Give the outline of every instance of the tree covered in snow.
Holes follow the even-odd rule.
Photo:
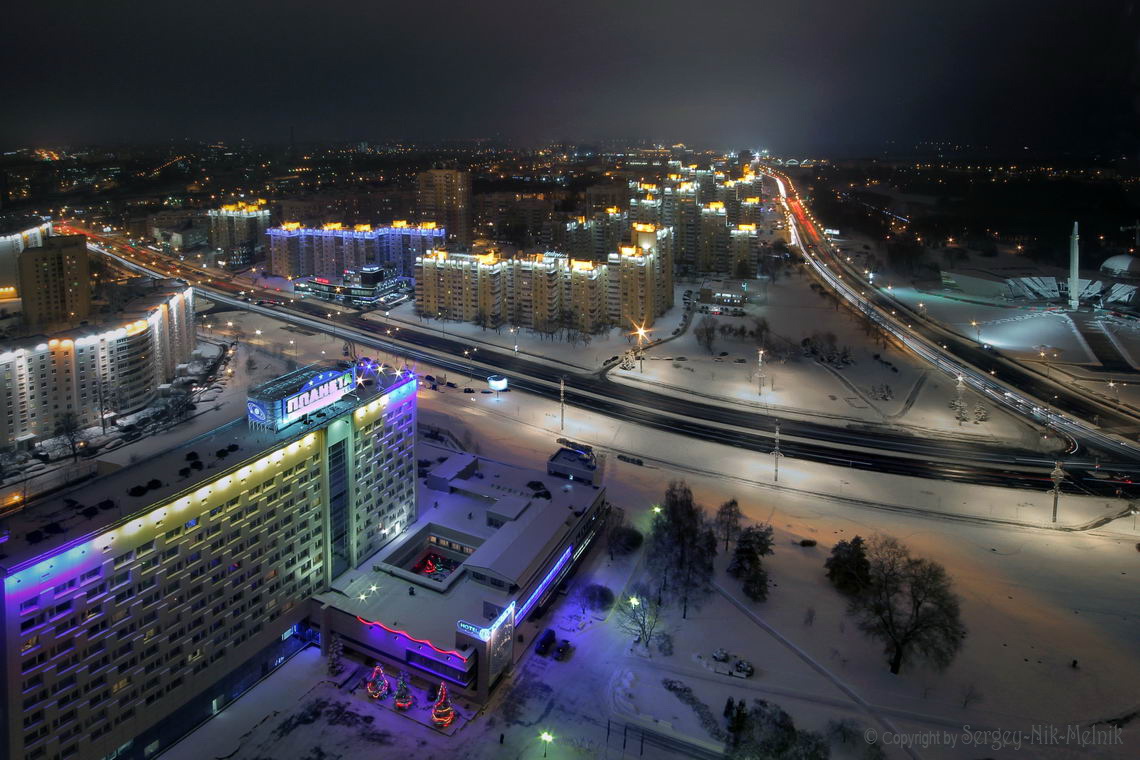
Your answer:
[[[684,481],[672,481],[668,487],[660,509],[654,517],[649,538],[647,555],[650,569],[659,581],[659,602],[669,601],[680,604],[684,619],[690,606],[697,607],[711,592],[714,573],[713,561],[716,554],[716,537],[702,507],[695,502],[691,491]]]
[[[746,527],[739,535],[734,552],[727,569],[729,575],[743,581],[743,590],[746,596],[755,601],[763,601],[767,595],[768,577],[762,561],[763,557],[772,553],[772,526],[767,524]]]
[[[343,670],[344,666],[342,661],[343,653],[343,642],[339,635],[333,634],[332,638],[329,645],[328,658],[328,675],[332,676],[336,676]]]
[[[751,708],[743,713],[744,702],[739,703],[737,712],[730,724],[731,736],[727,756],[733,760],[824,760],[829,757],[829,744],[822,735],[809,731],[797,730],[790,715],[779,706],[762,699],[754,699]]]
[[[866,588],[852,599],[849,611],[858,619],[861,630],[884,644],[891,673],[897,674],[909,659],[918,657],[941,669],[949,665],[961,647],[966,631],[960,619],[959,599],[952,591],[949,577],[942,566],[929,560],[912,557],[904,545],[893,537],[877,536],[868,543],[869,576]]]

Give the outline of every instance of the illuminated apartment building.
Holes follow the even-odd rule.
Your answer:
[[[417,312],[423,316],[471,321],[493,327],[503,323],[542,332],[568,327],[594,332],[611,325],[630,326],[634,324],[649,326],[673,304],[672,231],[640,223],[633,225],[633,245],[620,247],[618,252],[609,254],[605,263],[573,259],[557,252],[501,259],[493,254],[475,255],[436,252],[417,261],[416,280]]]
[[[495,254],[451,254],[441,251],[434,251],[417,259],[415,271],[416,305],[417,313],[432,318],[449,319],[479,323],[494,328],[503,320],[503,295],[505,267]]]
[[[41,246],[52,233],[52,223],[35,217],[31,218],[0,222],[0,299],[16,298],[18,287],[18,260],[20,252],[27,248]]]
[[[696,270],[703,273],[730,273],[731,262],[729,256],[729,246],[730,238],[725,205],[720,202],[712,202],[701,208],[700,229]]]
[[[314,276],[330,279],[342,277],[346,270],[359,270],[367,266],[393,266],[399,275],[410,277],[414,273],[415,259],[442,245],[445,239],[445,231],[434,224],[410,225],[405,221],[395,221],[392,225],[374,228],[367,224],[348,227],[339,223],[328,223],[319,228],[308,228],[294,221],[266,231],[269,242],[269,269],[275,274],[291,278]]]
[[[189,361],[196,343],[193,290],[180,281],[167,280],[136,294],[113,319],[44,335],[32,335],[0,344],[0,447],[28,446],[37,440],[54,436],[58,422],[66,415],[73,415],[79,427],[96,426],[104,414],[132,412],[153,401],[161,384],[172,381],[179,366]]]
[[[209,237],[210,246],[221,252],[219,261],[229,268],[238,269],[248,266],[254,262],[255,256],[264,249],[264,236],[270,221],[270,210],[264,200],[259,199],[253,202],[241,202],[224,205],[219,209],[208,210],[210,228]]]
[[[612,207],[600,212],[594,213],[591,218],[580,217],[566,224],[558,242],[559,248],[574,259],[604,263],[610,252],[617,250],[629,225],[629,215],[616,207]]]
[[[729,255],[732,276],[740,278],[752,278],[757,276],[759,263],[760,242],[756,224],[748,223],[740,223],[730,230]]]
[[[449,243],[459,250],[466,250],[471,246],[473,210],[471,177],[468,172],[449,169],[431,169],[416,176],[417,206],[421,222],[433,222],[447,231]]]
[[[672,235],[670,230],[639,223],[632,226],[632,246],[622,246],[619,252],[609,255],[607,277],[609,285],[609,315],[612,322],[624,328],[651,327],[656,319],[674,305],[672,249]]]
[[[45,238],[40,246],[26,248],[18,254],[18,284],[25,327],[36,329],[78,324],[88,319],[91,311],[91,291],[92,283],[85,235],[64,235]]]
[[[3,516],[3,577],[3,728],[0,755],[7,758],[148,758],[215,713],[312,638],[305,620],[321,611],[309,601],[343,573],[358,566],[415,521],[415,376],[379,371],[373,363],[304,368],[251,391],[248,417],[164,451],[143,453],[144,459]]]

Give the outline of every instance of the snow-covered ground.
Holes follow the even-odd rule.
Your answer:
[[[747,317],[713,316],[719,328],[711,353],[698,342],[693,328],[707,315],[697,314],[687,332],[647,351],[646,360],[631,370],[614,369],[608,376],[619,382],[634,384],[652,383],[671,392],[688,394],[702,399],[771,410],[780,414],[841,425],[856,422],[947,436],[1009,443],[1028,448],[1050,450],[1061,443],[1055,438],[1043,439],[1040,430],[1014,415],[983,402],[989,419],[980,423],[973,421],[973,409],[984,400],[968,388],[963,395],[972,419],[960,425],[948,403],[957,396],[952,380],[865,329],[864,321],[811,289],[809,280],[794,271],[767,287],[767,297],[746,307]],[[827,333],[834,335],[837,347],[848,347],[853,362],[842,367],[831,367],[804,355],[799,345],[805,338]],[[758,353],[755,338],[721,337],[719,326],[752,329],[758,317],[766,320],[773,334],[768,346],[790,346],[787,350],[765,351],[763,393],[757,378]]]

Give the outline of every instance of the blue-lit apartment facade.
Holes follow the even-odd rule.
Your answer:
[[[332,222],[319,228],[310,228],[293,221],[266,230],[269,243],[269,267],[272,273],[292,279],[313,276],[331,279],[341,277],[347,269],[357,271],[367,266],[391,266],[400,276],[413,277],[416,258],[444,245],[447,231],[431,222],[411,226],[405,221],[397,221],[387,226],[375,227],[365,224],[350,226]]]
[[[416,377],[365,361],[303,368],[249,391],[248,417],[0,517],[0,561],[5,597],[2,609],[4,714],[0,727],[2,757],[107,760],[151,757],[214,714],[305,645],[340,635],[353,656],[448,682],[471,699],[484,700],[529,640],[520,641],[515,630],[542,610],[597,533],[604,519],[604,489],[585,485],[571,494],[551,481],[552,494],[522,494],[521,484],[488,496],[488,482],[515,484],[543,476],[451,451],[453,472],[445,473],[416,461]],[[467,559],[446,584],[416,576],[398,563],[421,545]],[[489,505],[484,526],[468,527],[439,516],[448,505],[465,510],[473,498]],[[364,600],[334,592],[352,582],[376,586],[389,597]],[[412,583],[421,591],[415,599],[406,593]]]

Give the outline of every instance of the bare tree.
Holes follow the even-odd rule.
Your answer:
[[[645,646],[647,652],[651,651],[649,646],[661,617],[661,606],[652,591],[641,584],[633,588],[630,595],[620,600],[617,606],[616,621],[620,630],[635,637],[639,643]]]
[[[858,620],[861,630],[884,643],[891,673],[896,675],[910,656],[919,656],[940,669],[948,666],[961,647],[966,630],[960,619],[959,598],[951,591],[950,580],[943,566],[929,560],[912,557],[906,547],[894,537],[878,536],[868,542],[869,579],[866,588],[852,599],[849,610]]]
[[[739,534],[742,515],[737,500],[734,498],[724,503],[719,507],[714,520],[717,538],[724,541],[725,553],[729,548],[729,542]]]
[[[73,412],[67,412],[59,416],[57,420],[54,432],[55,436],[64,437],[68,444],[74,461],[77,461],[81,429],[78,419]]]
[[[715,318],[706,315],[699,320],[693,329],[695,337],[699,345],[705,348],[710,354],[713,353],[713,347],[716,339],[718,322]]]

